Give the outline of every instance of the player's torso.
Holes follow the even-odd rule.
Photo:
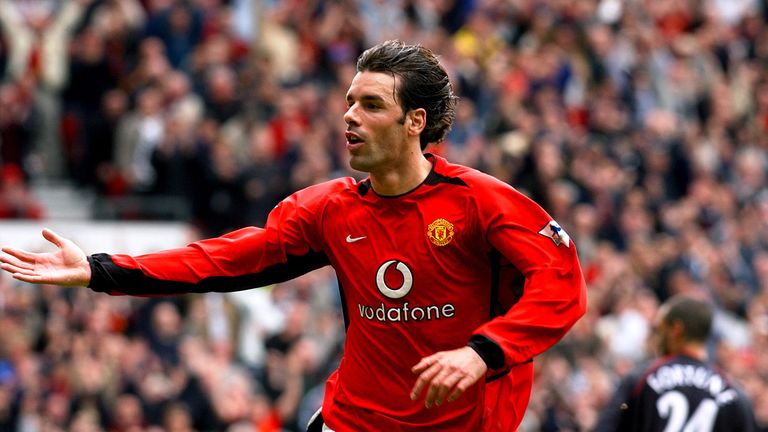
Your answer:
[[[371,402],[373,408],[397,415],[410,415],[423,410],[421,405],[410,401],[408,394],[416,379],[409,369],[422,357],[436,352],[465,346],[473,330],[490,317],[491,270],[483,230],[478,224],[475,204],[466,186],[445,185],[436,187],[423,187],[403,197],[387,198],[372,196],[336,200],[327,206],[323,215],[322,235],[327,248],[326,252],[336,270],[340,282],[348,325],[346,351],[340,372],[346,396],[355,404]],[[471,391],[466,401],[474,397]],[[454,407],[461,409],[461,402]]]

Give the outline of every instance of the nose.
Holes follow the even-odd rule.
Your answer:
[[[357,104],[353,104],[348,107],[343,117],[346,124],[349,125],[359,125],[359,122],[356,114],[356,110]]]

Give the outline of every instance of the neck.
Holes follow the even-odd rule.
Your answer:
[[[414,189],[424,181],[429,174],[432,168],[432,163],[424,157],[422,152],[414,153],[394,167],[375,171],[370,173],[371,184],[374,191],[378,194],[384,196],[395,196],[404,194]]]
[[[703,362],[705,362],[708,357],[706,347],[704,344],[694,343],[686,343],[681,346],[678,352],[679,354],[687,356]]]

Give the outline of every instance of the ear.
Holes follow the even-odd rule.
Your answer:
[[[420,135],[424,129],[426,125],[426,111],[422,108],[417,108],[409,111],[406,115],[406,125],[409,135],[414,136]]]
[[[675,321],[671,323],[670,330],[673,336],[678,340],[682,340],[686,338],[686,333],[685,328],[683,322],[679,320],[675,320]]]

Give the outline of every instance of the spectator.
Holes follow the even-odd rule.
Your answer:
[[[107,159],[101,149],[105,145],[91,135],[97,129],[95,121],[98,117],[104,97],[117,83],[118,78],[109,66],[104,37],[93,28],[88,28],[78,35],[75,50],[70,61],[69,82],[63,93],[64,105],[64,115],[62,120],[63,140],[66,151],[68,169],[79,183],[85,185],[92,184],[96,178],[96,166]],[[111,158],[111,152],[106,152],[108,157]]]
[[[42,204],[37,201],[32,195],[27,186],[21,170],[17,165],[11,164],[7,164],[0,167],[0,219],[41,219],[44,215],[44,210]]]
[[[122,175],[116,162],[118,135],[121,121],[128,112],[128,98],[122,90],[111,90],[103,96],[99,110],[91,120],[92,124],[85,136],[86,141],[85,146],[87,150],[85,157],[86,162],[84,175],[91,179],[89,185],[94,188],[99,196],[111,197],[125,195],[128,191],[127,179]]]
[[[161,90],[153,86],[141,90],[136,99],[136,107],[122,119],[117,132],[116,162],[132,191],[137,192],[147,192],[154,183],[156,174],[152,166],[151,159],[154,152],[163,140],[165,124],[164,119],[165,114],[162,103],[162,95]]]
[[[168,8],[162,10],[155,14],[150,15],[145,34],[151,37],[157,37],[162,41],[168,54],[168,59],[172,68],[177,69],[183,68],[194,48],[200,42],[202,35],[202,18],[201,13],[196,6],[177,2],[173,2]]]
[[[57,133],[62,110],[60,93],[68,78],[68,65],[69,61],[68,48],[69,41],[91,0],[78,0],[64,3],[59,8],[51,2],[41,1],[23,2],[0,1],[0,25],[3,31],[3,35],[9,46],[9,57],[8,68],[5,74],[17,80],[24,76],[32,77],[35,85],[34,101],[36,109],[39,114],[40,127],[35,129],[32,139],[35,150],[42,154],[45,165],[44,171],[35,174],[53,177],[61,177],[66,173],[62,157],[61,139]]]
[[[0,84],[0,139],[2,143],[0,150],[0,161],[4,164],[13,165],[23,170],[25,184],[31,173],[23,169],[30,161],[33,148],[31,137],[39,122],[33,102],[33,83],[28,80],[23,80],[17,83],[11,82]]]

